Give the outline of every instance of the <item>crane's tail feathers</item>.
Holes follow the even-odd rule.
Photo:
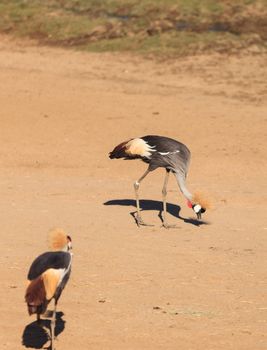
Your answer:
[[[212,206],[211,201],[207,196],[200,192],[195,192],[193,196],[192,203],[197,204],[198,204],[203,208],[207,209],[211,209]]]
[[[127,145],[130,140],[126,140],[128,141],[123,142],[115,147],[109,154],[109,158],[111,159],[118,158],[124,158],[128,156],[127,152],[126,154]]]
[[[27,304],[28,308],[29,315],[36,313],[40,314],[44,312],[46,308],[46,295],[44,283],[42,277],[42,276],[39,277],[30,282],[26,290],[25,296],[25,300]]]
[[[48,235],[49,244],[49,248],[53,251],[58,251],[63,249],[68,243],[68,237],[64,230],[60,228],[55,228],[51,230],[50,231]]]

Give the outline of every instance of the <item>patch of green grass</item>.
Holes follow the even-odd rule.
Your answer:
[[[35,38],[41,43],[76,47],[82,49],[96,51],[135,51],[143,54],[148,53],[153,53],[158,55],[183,54],[191,53],[200,50],[208,50],[224,48],[235,46],[243,47],[247,42],[251,42],[244,34],[253,36],[258,35],[257,44],[266,47],[267,35],[267,26],[263,24],[265,10],[267,16],[267,0],[236,0],[232,2],[221,0],[107,0],[100,1],[96,0],[1,0],[0,5],[0,31],[14,35]],[[243,19],[239,24],[238,20],[241,14]],[[261,16],[260,22],[255,16]],[[252,7],[256,10],[250,11]],[[250,17],[252,12],[254,17]]]
[[[231,41],[231,47],[235,46],[235,42],[239,42],[239,39],[234,35],[227,33],[217,33],[209,32],[205,33],[183,32],[177,32],[173,33],[166,33],[152,37],[148,38],[142,42],[138,49],[142,53],[152,53],[157,55],[166,56],[193,54],[205,51],[222,51],[224,48],[227,49],[227,44]]]
[[[198,0],[180,0],[178,8],[181,10],[183,15],[199,15],[208,14],[219,13],[223,11],[223,5],[220,1],[208,0],[196,1]]]
[[[90,44],[83,47],[83,49],[87,51],[100,52],[116,52],[120,51],[124,52],[135,51],[137,50],[139,45],[135,37],[131,40],[130,41],[128,37],[123,37],[125,38],[116,38],[111,40],[109,39],[104,39],[98,42],[94,42]]]

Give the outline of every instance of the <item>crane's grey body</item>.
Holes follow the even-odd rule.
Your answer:
[[[144,161],[149,163],[149,170],[152,171],[159,167],[163,167],[174,172],[178,172],[182,173],[186,177],[190,160],[190,152],[188,148],[183,144],[177,141],[170,138],[159,136],[154,136],[150,135],[141,138],[146,142],[149,143],[150,147],[154,149],[149,159],[144,159]]]
[[[187,175],[190,162],[191,155],[190,151],[187,146],[180,142],[170,138],[159,136],[146,136],[141,138],[148,142],[152,148],[154,144],[155,153],[153,152],[150,159],[144,161],[149,163],[148,171],[152,171],[160,167],[162,167],[171,172],[174,173],[181,191],[190,202],[192,199],[192,195],[186,187],[185,182]]]
[[[138,225],[145,225],[141,218],[140,213],[139,195],[138,192],[141,181],[152,171],[161,167],[166,169],[166,175],[162,191],[163,199],[163,226],[168,227],[170,226],[166,223],[166,204],[167,186],[169,178],[169,173],[172,172],[175,176],[180,189],[188,201],[190,203],[191,203],[193,196],[187,188],[185,183],[189,167],[191,154],[187,146],[180,142],[167,137],[154,135],[148,135],[146,136],[129,140],[118,145],[109,155],[111,159],[115,158],[134,159],[138,158],[149,164],[146,172],[134,183],[134,187],[136,196],[137,210],[137,215],[136,217]]]

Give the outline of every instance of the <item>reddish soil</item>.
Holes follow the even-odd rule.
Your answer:
[[[58,310],[64,312],[56,349],[125,350],[183,350],[260,350],[267,349],[267,229],[266,126],[267,120],[266,55],[229,56],[215,55],[190,57],[161,63],[123,54],[92,54],[35,46],[30,43],[12,41],[1,36],[0,51],[0,91],[1,117],[0,160],[2,247],[0,270],[2,276],[0,334],[1,349],[23,349],[22,340],[25,328],[35,320],[27,314],[24,298],[27,272],[32,260],[47,249],[46,237],[50,227],[61,226],[73,237],[74,257],[72,276],[59,302]],[[159,217],[164,170],[157,170],[145,179],[140,188],[140,195],[144,200],[143,219],[155,226],[138,228],[130,214],[135,211],[133,183],[146,170],[146,165],[138,161],[109,160],[108,153],[117,144],[130,138],[148,134],[166,135],[184,142],[193,154],[187,183],[191,191],[201,190],[213,198],[213,208],[203,216],[207,223],[199,226],[187,219],[194,216],[178,189],[174,177],[170,182],[168,197],[170,214],[168,222],[177,224],[177,229],[163,229]]]

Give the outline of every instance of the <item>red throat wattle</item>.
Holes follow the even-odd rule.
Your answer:
[[[187,204],[189,208],[192,208],[192,204],[188,199]]]

